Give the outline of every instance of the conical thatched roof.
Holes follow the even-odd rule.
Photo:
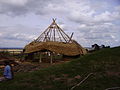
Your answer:
[[[87,53],[85,49],[75,41],[71,39],[73,38],[72,37],[73,33],[70,38],[56,23],[54,19],[53,20],[53,21],[51,25],[39,36],[36,40],[25,46],[25,53],[31,53],[39,51],[47,51],[45,50],[49,51],[65,55],[72,56],[83,54],[86,54]]]

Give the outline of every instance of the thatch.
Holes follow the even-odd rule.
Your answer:
[[[85,49],[75,41],[73,39],[72,41],[73,32],[70,38],[56,23],[54,19],[52,23],[36,40],[25,46],[25,53],[32,53],[40,51],[49,51],[54,52],[60,54],[71,56],[79,55],[84,54],[86,54],[87,53]]]
[[[83,54],[86,54],[87,53],[86,50],[79,45],[74,42],[73,43],[69,43],[57,42],[44,42],[36,43],[38,42],[33,42],[31,43],[27,45],[26,45],[25,49],[25,53],[31,53],[39,51],[47,50],[53,52],[65,55],[72,56]]]

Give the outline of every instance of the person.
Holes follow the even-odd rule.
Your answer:
[[[4,81],[13,79],[13,72],[12,67],[9,62],[10,61],[4,61],[5,65],[3,76],[4,77],[0,77],[0,81]]]

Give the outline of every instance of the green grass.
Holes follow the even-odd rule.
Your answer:
[[[78,83],[82,80],[90,73],[94,73],[95,74],[90,77],[78,87],[74,88],[74,90],[105,90],[106,88],[115,87],[120,87],[120,47],[116,47],[116,48],[109,49],[105,49],[98,51],[95,52],[91,54],[88,54],[79,58],[66,63],[57,65],[51,66],[47,68],[41,69],[42,70],[26,73],[17,73],[15,76],[14,80],[9,81],[0,83],[0,90],[70,90],[70,88]],[[81,77],[79,78],[74,78],[79,75]]]

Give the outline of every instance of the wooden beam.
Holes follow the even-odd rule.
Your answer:
[[[74,33],[72,33],[70,38],[68,42],[70,42],[72,39]]]
[[[56,41],[55,36],[55,28],[53,29],[54,31],[54,41]]]
[[[57,32],[61,43],[62,41],[62,40],[60,36],[60,32],[58,32],[60,30],[57,30]]]
[[[56,20],[56,18],[54,19],[53,17],[53,22],[57,21]]]
[[[66,42],[67,42],[66,38],[63,36],[62,32],[58,29],[61,35]]]
[[[55,22],[56,26],[59,28],[59,32],[60,31],[65,35],[66,35],[69,40],[71,38],[58,26]],[[65,38],[64,35],[63,37]]]
[[[52,36],[51,38],[52,30],[50,30],[50,36],[49,34],[50,40],[51,42],[52,40]]]

